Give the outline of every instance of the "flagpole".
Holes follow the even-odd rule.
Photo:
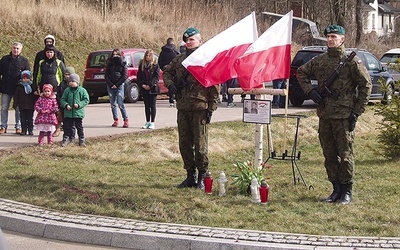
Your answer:
[[[287,120],[288,106],[288,102],[289,84],[289,79],[286,79],[286,87],[284,95],[285,95],[285,104],[284,121],[284,152],[286,152],[287,148],[286,148],[287,130]]]

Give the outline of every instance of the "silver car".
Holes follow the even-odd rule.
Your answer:
[[[392,49],[388,51],[382,56],[380,60],[383,66],[387,67],[388,71],[392,74],[393,78],[397,84],[397,90],[399,90],[398,87],[399,89],[400,72],[395,70],[389,66],[392,64],[398,63],[396,64],[399,65],[395,67],[398,69],[400,65],[400,48],[395,48],[397,49]]]

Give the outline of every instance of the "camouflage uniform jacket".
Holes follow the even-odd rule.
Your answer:
[[[326,96],[323,100],[324,105],[319,105],[317,109],[317,113],[320,118],[331,119],[347,119],[350,115],[352,111],[358,115],[363,113],[368,102],[372,87],[371,79],[367,70],[359,58],[356,55],[351,62],[341,69],[338,76],[330,86],[330,89],[335,91],[339,94],[338,101]],[[297,77],[302,88],[307,95],[313,88],[310,79],[314,74],[320,87],[323,83],[336,68],[339,64],[340,61],[343,61],[346,55],[344,45],[339,46],[341,47],[333,48],[328,48],[328,51],[314,58],[300,67],[297,72]]]
[[[217,109],[217,105],[219,98],[219,90],[217,86],[205,87],[198,82],[195,77],[188,73],[186,69],[182,64],[182,63],[192,51],[187,50],[186,52],[176,56],[165,68],[163,73],[164,85],[168,88],[171,84],[175,84],[179,92],[176,96],[176,106],[178,110],[190,111],[203,110],[215,111]],[[187,86],[182,86],[180,79],[184,79],[187,84]],[[186,81],[184,78],[187,74]]]

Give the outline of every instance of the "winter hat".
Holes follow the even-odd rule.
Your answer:
[[[49,89],[53,94],[53,86],[50,84],[44,84],[43,87],[43,91],[46,91],[44,90]]]
[[[45,52],[48,51],[55,51],[55,49],[54,45],[46,45],[44,52],[45,50]]]
[[[65,72],[65,73],[74,74],[75,74],[75,70],[74,67],[66,67]]]
[[[31,79],[32,79],[32,74],[30,70],[25,70],[21,72],[21,79],[24,77]]]
[[[53,41],[53,45],[55,46],[56,41],[54,36],[49,34],[44,38],[44,42],[46,46],[46,40],[48,39],[52,39]]]
[[[198,29],[191,27],[189,28],[185,31],[183,35],[182,40],[185,42],[188,40],[186,39],[194,35],[199,34],[200,34],[200,31]]]
[[[75,82],[79,84],[80,82],[80,78],[78,74],[72,73],[74,74],[71,74],[68,80],[70,82]]]

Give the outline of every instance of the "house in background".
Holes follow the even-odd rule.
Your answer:
[[[366,12],[366,19],[364,22],[363,32],[368,33],[375,32],[379,36],[383,36],[390,35],[395,33],[396,19],[400,20],[398,18],[400,15],[400,10],[397,9],[384,0],[364,0],[364,4],[368,5],[363,8]]]
[[[391,35],[395,33],[396,23],[398,28],[400,29],[400,10],[396,8],[389,4],[387,0],[362,0],[363,26],[363,33],[375,33],[379,36]],[[306,9],[304,4],[304,0],[299,1],[291,1],[291,8],[293,11],[293,16],[303,18],[307,16]]]

